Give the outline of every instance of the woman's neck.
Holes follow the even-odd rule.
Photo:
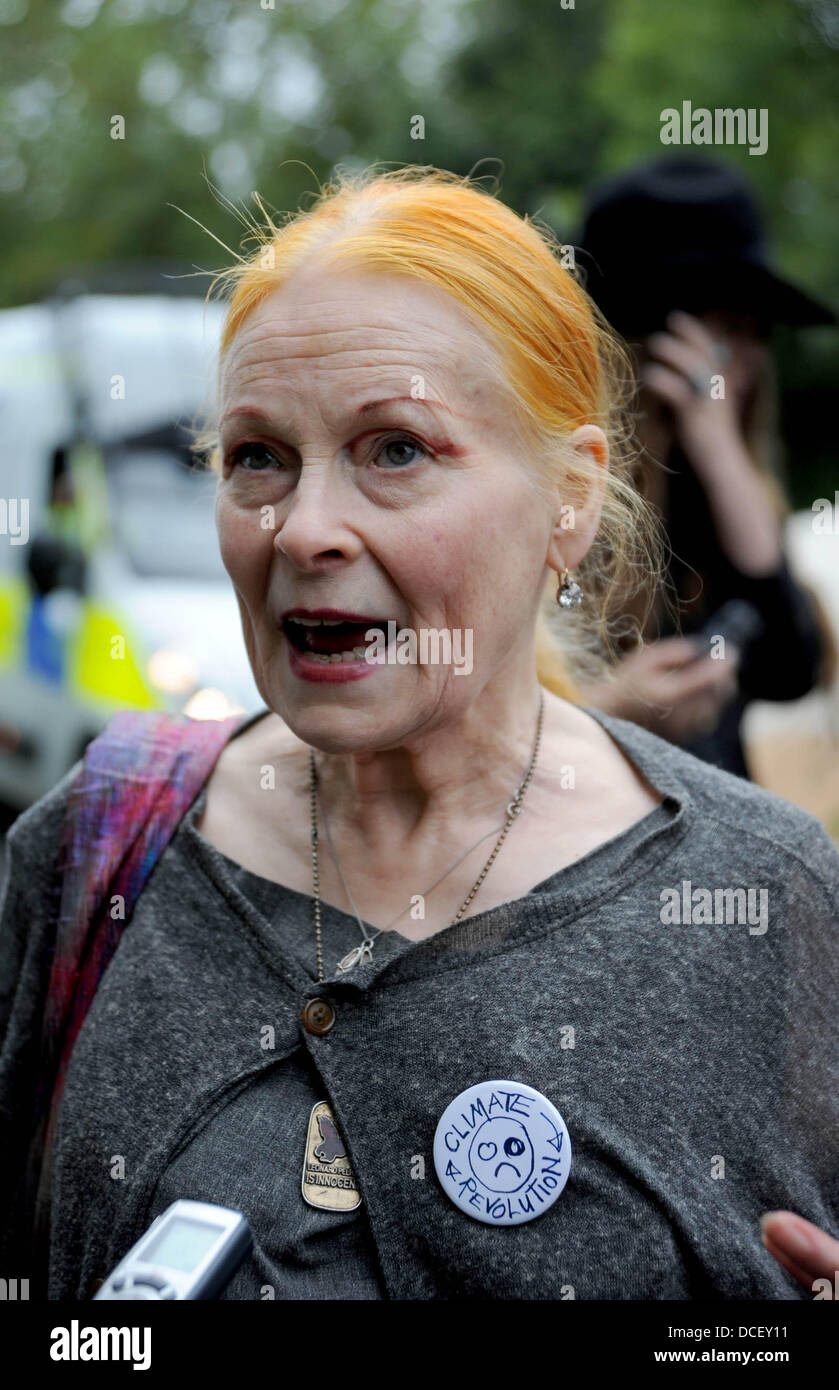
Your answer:
[[[533,755],[541,689],[535,681],[525,696],[513,706],[500,707],[489,691],[465,709],[462,717],[436,727],[431,724],[393,749],[334,754],[315,752],[320,794],[331,819],[372,852],[376,846],[445,839],[453,827],[493,818],[503,821],[507,804],[524,777]]]

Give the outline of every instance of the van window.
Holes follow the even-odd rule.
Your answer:
[[[135,572],[142,577],[194,580],[225,580],[226,575],[221,558],[214,520],[215,474],[184,464],[177,452],[166,450],[130,447],[107,452],[106,472],[115,547],[124,553]]]

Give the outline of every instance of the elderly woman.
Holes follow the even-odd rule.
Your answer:
[[[255,1244],[222,1298],[589,1299],[810,1298],[815,1275],[835,1267],[836,1176],[839,1153],[839,1049],[835,1032],[839,856],[820,824],[788,803],[698,760],[641,728],[575,705],[544,606],[592,637],[649,549],[649,520],[627,482],[620,441],[619,359],[604,327],[545,232],[469,182],[437,170],[407,169],[333,184],[305,214],[262,231],[258,252],[237,264],[220,361],[216,515],[221,552],[237,595],[249,659],[266,708],[239,722],[148,879],[77,1038],[64,1091],[52,1175],[48,1298],[87,1299],[158,1213],[183,1196],[241,1210]],[[12,828],[2,926],[5,1079],[37,1006],[38,941],[65,809],[78,766]],[[24,1204],[12,1213],[9,1249],[27,1238]],[[801,1214],[769,1220],[764,1244],[759,1218],[771,1208]]]

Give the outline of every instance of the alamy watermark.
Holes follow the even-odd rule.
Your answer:
[[[812,529],[815,534],[839,534],[839,490],[835,490],[833,499],[826,498],[818,498],[811,504],[812,518]]]
[[[763,935],[768,929],[768,889],[722,888],[712,890],[705,888],[693,888],[691,880],[683,880],[680,888],[672,887],[662,889],[660,895],[660,921],[665,925],[748,925],[750,935]]]
[[[9,537],[10,544],[15,545],[27,544],[29,537],[29,498],[4,498],[0,497],[0,535],[5,535]]]
[[[68,1326],[55,1326],[51,1332],[50,1358],[54,1361],[127,1361],[133,1363],[133,1370],[147,1370],[151,1363],[151,1326],[111,1326],[85,1325],[77,1319],[72,1319]]]
[[[749,155],[764,155],[768,147],[768,108],[693,108],[690,100],[682,102],[681,111],[674,107],[663,109],[660,114],[661,123],[660,140],[662,144],[677,145],[712,145],[749,144]]]
[[[365,650],[364,656],[368,664],[407,664],[453,665],[455,675],[472,673],[473,665],[473,629],[420,629],[418,633],[410,628],[397,629],[396,621],[388,620],[387,637],[381,628],[370,628],[365,633],[365,640],[370,644]]]

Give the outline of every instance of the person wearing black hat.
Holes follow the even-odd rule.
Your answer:
[[[665,517],[671,549],[666,588],[644,630],[645,645],[624,649],[611,679],[583,691],[586,702],[643,725],[722,768],[749,777],[740,731],[742,715],[749,700],[792,701],[833,676],[837,648],[817,597],[792,577],[783,551],[782,524],[787,507],[773,468],[771,328],[776,324],[827,325],[837,322],[833,312],[776,274],[769,264],[758,209],[747,185],[727,166],[699,159],[662,159],[637,167],[605,182],[591,196],[579,242],[578,258],[589,294],[629,346],[641,385],[637,422],[639,484]]]

